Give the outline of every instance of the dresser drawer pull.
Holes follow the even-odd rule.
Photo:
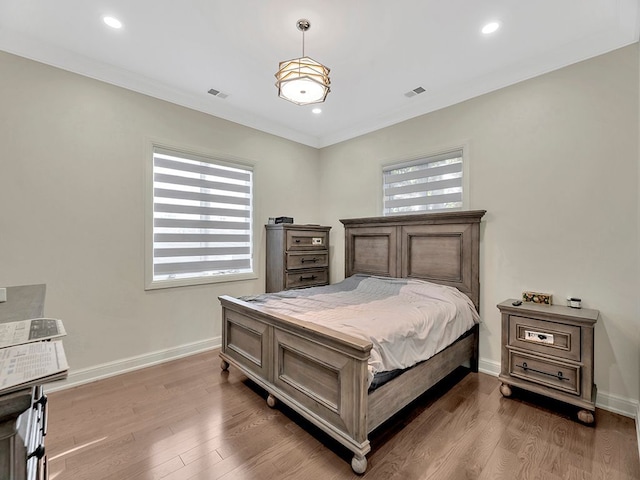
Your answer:
[[[305,264],[303,263],[308,262],[315,263],[320,260],[319,259],[314,257],[315,258],[309,259],[302,258],[301,261],[301,263]]]
[[[47,436],[48,424],[48,400],[47,396],[43,394],[40,398],[36,403],[36,404],[41,406],[42,418],[42,432],[43,436]]]
[[[45,449],[44,445],[40,444],[34,451],[29,454],[28,453],[27,459],[29,459],[35,456],[38,460],[39,459],[43,458],[45,454]]]
[[[300,277],[300,281],[310,280],[314,280],[318,277],[315,275],[311,275],[306,277],[302,275]]]
[[[556,377],[557,379],[562,380],[570,381],[570,379],[564,376],[561,370],[557,372],[559,373],[555,374],[546,372],[538,370],[528,367],[526,362],[523,362],[522,365],[517,365],[516,363],[516,367],[522,368],[525,371],[530,371],[552,377]]]

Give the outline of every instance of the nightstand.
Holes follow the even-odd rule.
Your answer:
[[[497,305],[502,317],[502,338],[501,371],[499,377],[502,382],[501,391],[505,397],[511,396],[513,386],[533,392],[579,407],[578,419],[586,424],[594,423],[595,404],[597,389],[594,383],[594,327],[599,317],[599,311],[590,309],[578,309],[557,305],[541,305],[527,302],[517,306],[511,304],[516,300],[510,299]]]
[[[285,224],[267,224],[266,229],[266,292],[276,292],[285,290],[325,285],[329,284],[329,226]]]

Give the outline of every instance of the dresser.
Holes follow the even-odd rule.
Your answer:
[[[266,229],[266,292],[275,292],[285,290],[325,285],[329,284],[329,232],[332,227],[315,225],[279,224],[267,224]]]
[[[47,399],[40,386],[36,386],[0,396],[0,479],[23,480],[47,479],[47,474],[44,441],[46,433]],[[0,323],[42,317],[44,307],[45,285],[28,285],[30,286],[8,287],[7,292],[7,302],[0,303]]]
[[[502,382],[501,391],[506,398],[512,395],[512,387],[517,387],[579,407],[577,418],[586,425],[594,422],[595,405],[597,390],[594,380],[594,327],[599,317],[599,311],[590,309],[578,309],[557,305],[541,305],[527,302],[517,306],[513,305],[514,299],[509,299],[497,305],[501,313],[502,323],[502,337],[501,370],[499,377]]]

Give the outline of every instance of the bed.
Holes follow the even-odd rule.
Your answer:
[[[268,392],[267,403],[272,407],[281,401],[354,453],[351,464],[354,473],[364,473],[367,466],[366,454],[370,451],[369,433],[461,365],[468,364],[473,371],[478,371],[478,323],[474,324],[447,347],[375,389],[369,389],[371,383],[369,363],[373,346],[371,341],[353,334],[277,312],[274,308],[250,301],[221,295],[222,325],[221,369],[226,370],[231,364]],[[345,279],[360,274],[371,276],[422,280],[456,288],[470,299],[475,309],[479,311],[479,255],[480,221],[486,211],[470,211],[423,214],[341,220],[345,231]]]

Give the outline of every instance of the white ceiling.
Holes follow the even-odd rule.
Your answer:
[[[639,0],[325,0],[0,0],[0,49],[185,106],[314,147],[327,146],[393,124],[638,41],[639,31]],[[319,116],[311,113],[312,106],[299,106],[278,98],[274,83],[278,62],[302,55],[302,34],[295,26],[299,18],[310,19],[311,27],[305,36],[305,54],[331,68],[332,89]],[[483,25],[493,19],[501,22],[501,29],[488,37],[479,32]],[[125,26],[118,31],[105,26],[101,18],[107,14],[119,18]],[[426,92],[408,99],[404,93],[422,86]],[[211,87],[228,95],[225,100],[206,93]]]

